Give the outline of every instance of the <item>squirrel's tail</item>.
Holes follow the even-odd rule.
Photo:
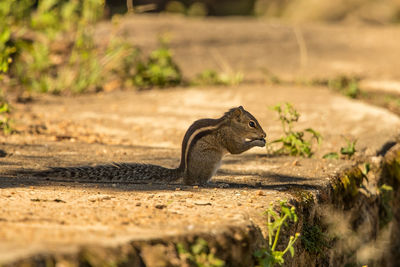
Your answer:
[[[156,165],[135,163],[112,163],[112,164],[92,166],[66,167],[55,167],[42,171],[15,171],[14,174],[25,175],[31,175],[40,178],[45,178],[48,180],[58,180],[90,182],[130,182],[134,183],[143,182],[150,183],[148,182],[166,183],[178,180],[181,176],[178,169],[171,169]]]

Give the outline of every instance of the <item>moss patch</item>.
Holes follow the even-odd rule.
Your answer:
[[[346,171],[335,181],[333,185],[334,202],[343,202],[346,208],[353,199],[358,195],[360,187],[365,177],[361,169],[357,167],[352,168]]]
[[[394,192],[392,187],[385,184],[381,185],[383,186],[380,186],[378,191],[380,196],[379,201],[379,227],[381,228],[387,225],[393,218],[393,206],[392,201]]]
[[[303,245],[308,252],[314,254],[319,254],[323,253],[326,249],[330,247],[329,242],[329,237],[321,230],[320,226],[316,225],[312,225],[305,223],[303,226],[303,228],[301,236],[301,240]]]

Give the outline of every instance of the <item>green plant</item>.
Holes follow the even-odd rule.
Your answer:
[[[124,86],[135,85],[141,88],[155,86],[161,87],[178,85],[182,83],[182,75],[165,42],[163,42],[160,48],[152,52],[146,60],[140,60],[140,51],[114,37],[111,38],[106,49],[96,46],[93,36],[94,32],[94,25],[102,16],[104,0],[72,0],[68,1],[60,0],[42,0],[37,2],[33,0],[12,0],[0,2],[0,24],[6,26],[0,28],[0,69],[2,73],[7,72],[10,61],[14,61],[8,74],[13,86],[32,92],[71,93],[94,92],[105,89],[110,90]],[[34,9],[33,3],[37,5]]]
[[[339,159],[339,154],[336,152],[330,152],[328,153],[324,155],[323,154],[323,158],[328,159]]]
[[[359,78],[343,76],[340,76],[336,78],[328,81],[328,86],[331,88],[338,91],[347,96],[353,98],[357,98],[357,97],[360,93],[360,88],[359,83],[360,79]]]
[[[340,148],[340,153],[342,156],[350,158],[355,154],[356,150],[355,146],[357,142],[357,140],[354,140],[352,141],[346,138],[345,139],[347,146],[343,147]],[[331,152],[324,155],[323,158],[330,159],[339,159],[339,154],[336,152]],[[370,167],[366,167],[365,166],[366,170],[367,173],[369,169],[366,168],[369,168]]]
[[[349,139],[345,139],[347,143],[347,146],[343,147],[341,147],[340,152],[341,154],[349,157],[349,158],[353,156],[355,154],[356,150],[355,146],[357,141],[357,140],[350,141]]]
[[[12,0],[0,2],[0,22],[5,26],[0,34],[1,38],[0,45],[0,61],[1,69],[6,71],[8,66],[3,63],[12,61],[11,54],[15,54],[14,59],[14,63],[11,70],[11,77],[17,82],[17,86],[22,85],[26,89],[31,91],[46,92],[56,92],[61,91],[60,86],[62,86],[61,80],[71,80],[71,77],[65,78],[60,77],[62,73],[60,61],[65,61],[71,55],[63,55],[58,51],[54,53],[53,48],[61,43],[71,43],[71,38],[63,38],[63,36],[75,37],[72,43],[79,39],[79,32],[90,30],[89,24],[100,17],[103,7],[103,0],[88,0],[84,1],[74,0],[69,1],[55,0],[46,0],[38,1],[36,9],[32,7],[35,1],[31,0],[23,0],[19,1]],[[82,69],[88,69],[87,64],[80,69],[74,69],[75,73],[81,73]],[[72,79],[71,84],[79,84],[79,81]],[[11,41],[9,32],[13,31],[13,38]],[[64,46],[68,49],[68,44]]]
[[[131,66],[135,66],[139,59],[140,55],[140,50],[127,43],[122,40],[117,39],[112,41],[107,49],[105,59],[103,63],[107,62],[110,70],[109,74],[110,73],[116,76],[115,79],[121,79],[129,86],[133,85],[132,77],[136,76],[135,75],[135,69]]]
[[[13,21],[10,19],[10,15],[17,10],[18,10],[16,1],[5,1],[0,3],[0,25],[3,25],[0,29],[0,81],[4,78],[3,75],[8,72],[10,63],[12,62],[12,54],[16,53],[16,48],[11,42],[11,30],[10,26]],[[13,130],[11,126],[10,117],[11,108],[6,98],[5,98],[3,90],[0,87],[0,128],[4,134],[10,134]]]
[[[357,98],[360,93],[359,84],[360,79],[356,77],[350,77],[342,75],[332,79],[328,80],[328,87],[341,93],[351,98]]]
[[[391,95],[386,95],[384,99],[384,101],[387,105],[392,106],[398,108],[400,108],[400,97]]]
[[[186,14],[186,10],[187,11],[185,6],[182,2],[178,1],[168,1],[165,7],[165,11],[171,13],[175,13]]]
[[[354,77],[343,75],[342,75],[329,79],[314,79],[306,83],[309,84],[319,86],[327,86],[331,89],[341,93],[351,98],[355,98],[359,97],[361,92],[359,87],[359,83],[361,79],[358,77]]]
[[[168,47],[166,43],[162,41],[159,49],[152,51],[147,60],[143,61],[138,60],[135,67],[135,74],[133,77],[133,83],[140,88],[146,88],[154,86],[163,87],[171,86],[175,86],[181,84],[183,78],[180,70],[177,64],[173,60],[171,52]]]
[[[384,96],[383,97],[381,93],[378,97],[375,97],[375,95],[371,96],[371,99],[375,101],[379,104],[393,112],[399,115],[400,113],[400,96],[396,95],[387,94]],[[379,97],[383,98],[383,100],[380,100],[379,102]]]
[[[100,63],[101,57],[95,56],[98,52],[94,44],[92,33],[87,31],[86,29],[78,29],[76,39],[70,57],[68,64],[69,68],[81,70],[78,72],[74,72],[72,78],[73,84],[69,84],[72,86],[72,91],[79,93],[86,91],[97,91],[101,86],[104,81],[104,67]]]
[[[300,189],[294,188],[290,190],[290,194],[294,196],[296,200],[306,207],[309,207],[314,204],[314,198],[313,194],[308,191]]]
[[[114,66],[123,60],[121,56],[121,49],[117,49],[115,53],[108,52],[102,53],[95,45],[93,39],[93,25],[102,15],[104,0],[87,0],[83,1],[73,0],[69,1],[55,0],[44,0],[38,2],[38,7],[25,18],[26,22],[22,23],[24,28],[32,34],[33,41],[16,40],[19,52],[13,68],[13,75],[19,84],[23,85],[25,89],[30,91],[59,93],[65,91],[77,93],[100,90],[108,77],[106,73]],[[126,55],[125,49],[122,54]]]
[[[371,169],[371,165],[368,163],[364,163],[363,167],[365,167],[361,170],[362,172],[362,173],[366,178]]]
[[[207,15],[208,13],[208,9],[206,4],[201,2],[194,2],[189,6],[188,7],[184,4],[191,4],[187,2],[185,3],[182,1],[168,1],[168,2],[165,7],[165,11],[171,13],[177,13],[188,16],[192,16],[203,17]]]
[[[267,267],[271,267],[277,264],[282,265],[284,262],[284,255],[289,251],[292,257],[294,256],[294,250],[293,246],[300,234],[296,232],[295,236],[290,236],[288,243],[286,247],[283,251],[278,251],[277,246],[281,229],[283,225],[287,225],[286,220],[288,219],[294,222],[297,222],[298,218],[294,207],[289,207],[285,201],[280,201],[280,208],[281,212],[279,213],[275,211],[272,204],[266,211],[267,217],[268,239],[268,247],[262,248],[254,253],[254,255],[258,262],[258,266]]]
[[[0,25],[2,25],[0,28],[0,81],[2,78],[3,73],[8,72],[9,66],[12,61],[12,56],[16,51],[16,47],[12,44],[11,39],[12,26],[14,22],[15,24],[14,18],[21,15],[20,8],[18,8],[18,3],[14,0],[4,1],[0,2]],[[21,1],[21,6],[27,1]]]
[[[277,111],[279,115],[283,130],[285,135],[278,139],[272,141],[270,144],[277,143],[282,143],[282,146],[277,150],[273,153],[282,154],[287,154],[295,156],[311,157],[313,153],[312,150],[312,140],[315,139],[319,145],[322,140],[321,135],[316,131],[311,128],[308,128],[302,131],[293,131],[293,123],[298,121],[300,114],[296,110],[290,103],[286,103],[283,107],[279,104],[273,107],[273,110]],[[306,132],[312,135],[309,139],[305,139],[305,134]],[[271,148],[268,145],[267,148]]]
[[[202,2],[193,2],[187,10],[187,15],[190,16],[203,17],[207,16],[208,12],[208,9],[206,4]]]
[[[10,41],[11,32],[9,28],[4,27],[0,32],[0,72],[6,73],[8,71],[9,65],[12,61],[12,59],[11,55],[15,53],[16,52],[16,48],[12,45],[8,45],[9,39]],[[0,80],[1,78],[2,77],[0,73]]]
[[[176,246],[178,254],[179,254],[179,258],[189,263],[194,266],[203,267],[220,267],[225,266],[225,262],[214,255],[209,249],[207,241],[199,237],[194,244],[190,246],[189,252],[182,243],[178,243]]]
[[[195,85],[237,85],[241,83],[243,79],[243,75],[240,73],[231,74],[223,73],[218,73],[217,71],[213,70],[209,69],[211,70],[205,70],[196,76],[195,80],[192,83]]]
[[[1,93],[0,100],[0,129],[2,130],[4,134],[9,134],[13,132],[13,128],[12,128],[9,115],[11,111],[10,106],[8,102]]]
[[[52,67],[52,65],[49,60],[49,51],[47,42],[35,42],[31,44],[27,43],[20,43],[19,46],[22,50],[19,55],[15,64],[14,68],[14,72],[19,83],[27,87],[31,90],[41,92],[45,92],[49,91],[49,79],[50,77],[49,72]]]
[[[393,209],[391,203],[391,202],[393,198],[393,188],[386,184],[382,184],[378,189],[379,197],[380,195],[379,202],[379,227],[381,228],[387,225],[393,218]]]

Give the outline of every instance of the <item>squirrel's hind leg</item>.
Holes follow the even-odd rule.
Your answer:
[[[192,153],[192,156],[189,158],[188,167],[184,177],[184,183],[190,185],[200,185],[205,184],[210,180],[220,167],[221,163],[222,155],[219,151],[211,150],[203,151],[201,153]]]

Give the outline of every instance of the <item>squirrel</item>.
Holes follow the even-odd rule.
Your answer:
[[[182,143],[180,164],[177,168],[171,169],[156,165],[135,163],[112,163],[107,165],[72,167],[58,167],[36,172],[35,176],[45,177],[76,178],[86,180],[102,182],[116,182],[121,181],[125,182],[154,181],[168,183],[182,179],[185,185],[200,185],[208,183],[220,166],[222,158],[226,153],[239,154],[254,147],[264,147],[266,143],[266,134],[254,116],[247,111],[241,106],[228,110],[222,117],[215,119],[201,119],[194,122],[189,128],[185,134]]]

